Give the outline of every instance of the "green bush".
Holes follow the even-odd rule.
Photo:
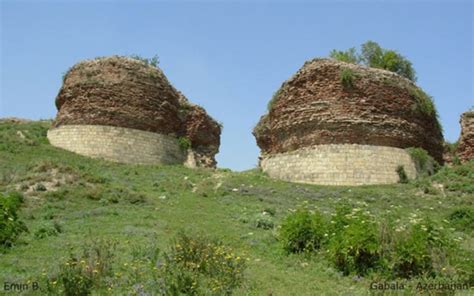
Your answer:
[[[327,252],[330,259],[341,272],[345,275],[355,273],[361,275],[367,274],[369,271],[382,267],[381,245],[379,239],[379,234],[377,225],[371,217],[363,213],[356,208],[351,211],[346,207],[340,207],[331,221],[332,226],[332,234],[327,248]]]
[[[255,227],[264,229],[268,230],[269,229],[273,229],[274,227],[274,223],[270,216],[267,214],[260,214],[256,216],[255,221]]]
[[[432,178],[433,181],[439,182],[443,184],[446,190],[450,191],[454,191],[462,193],[473,194],[474,192],[474,184],[472,181],[474,178],[474,160],[471,160],[460,165],[450,167],[446,166],[442,167]]]
[[[350,69],[349,68],[345,68],[341,70],[340,76],[341,82],[345,89],[346,88],[353,88],[354,86],[354,80],[355,76],[354,72]]]
[[[412,224],[408,230],[399,234],[396,240],[392,262],[392,271],[394,275],[399,277],[408,278],[424,274],[432,277],[441,272],[435,269],[435,260],[437,260],[438,254],[442,253],[441,258],[446,258],[453,248],[454,245],[449,238],[440,227],[438,227],[429,220]],[[447,262],[440,262],[444,264]]]
[[[329,56],[339,61],[341,61],[355,64],[359,62],[359,58],[356,51],[355,47],[351,48],[346,51],[341,51],[333,49],[330,53]]]
[[[17,211],[18,211],[23,201],[23,197],[20,193],[14,192],[7,195],[1,194],[0,192],[0,248],[7,248],[12,246],[17,239],[21,233],[28,231],[28,230],[24,222],[19,219]]]
[[[408,183],[408,177],[405,170],[403,165],[398,165],[396,171],[399,177],[399,183]]]
[[[184,137],[179,137],[178,139],[178,143],[181,149],[185,151],[191,148],[192,144],[190,140],[188,138]]]
[[[37,239],[42,239],[51,236],[56,236],[60,233],[62,232],[62,226],[58,223],[56,221],[51,225],[44,225],[37,229],[34,233],[34,237]]]
[[[425,115],[434,116],[436,119],[436,124],[441,130],[442,128],[439,122],[439,114],[438,114],[432,97],[426,93],[421,89],[415,86],[410,86],[409,89],[410,94],[415,100],[415,105],[413,106],[413,110]]]
[[[150,66],[157,67],[159,63],[159,59],[157,55],[156,55],[151,58],[145,58],[138,55],[131,55],[130,58],[137,60],[145,64]]]
[[[300,209],[286,217],[281,226],[279,237],[285,251],[289,253],[295,253],[316,250],[320,248],[327,235],[327,224],[322,215],[318,212],[311,212],[305,209]]]
[[[398,74],[413,81],[416,81],[416,73],[410,61],[396,51],[382,48],[380,45],[372,41],[368,41],[361,45],[361,53],[359,54],[354,47],[345,51],[333,50],[329,53],[330,57],[340,61],[358,64],[360,63],[369,67],[379,68],[387,70]]]
[[[277,100],[278,100],[280,95],[281,95],[284,84],[282,84],[282,85],[273,95],[271,99],[268,103],[267,106],[267,110],[270,111],[274,105]]]
[[[156,262],[159,267],[157,271],[158,284],[161,295],[231,295],[234,289],[238,288],[243,282],[243,272],[246,266],[245,259],[235,255],[232,249],[226,246],[221,243],[202,236],[191,237],[181,232],[173,243],[168,253],[166,253]]]
[[[474,211],[472,208],[466,207],[462,207],[464,208],[459,208],[452,211],[450,215],[448,217],[449,220],[455,228],[462,231],[464,230],[473,231],[474,229]]]
[[[439,168],[439,164],[430,156],[426,150],[419,148],[412,147],[405,149],[408,153],[415,164],[416,171],[418,176],[430,176],[434,174]]]
[[[72,295],[91,295],[94,288],[100,288],[106,286],[106,279],[113,275],[112,263],[115,256],[115,242],[104,240],[95,240],[83,247],[82,254],[78,255],[71,253],[67,261],[60,265],[59,272],[56,276],[47,279],[45,291],[49,294]]]

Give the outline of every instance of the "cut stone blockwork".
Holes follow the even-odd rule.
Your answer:
[[[412,165],[407,154],[403,149],[410,147],[421,147],[428,151],[437,161],[442,162],[443,150],[443,138],[434,107],[429,97],[411,81],[391,72],[337,61],[330,59],[315,59],[308,62],[291,78],[283,83],[270,102],[268,113],[261,117],[253,132],[258,145],[261,149],[260,166],[271,176],[288,180],[321,184],[340,184],[351,185],[392,183],[398,181],[396,170],[398,165],[403,165],[409,176],[413,178]]]
[[[457,151],[460,161],[464,162],[468,161],[474,158],[474,111],[469,111],[462,114],[460,119],[461,129],[461,136],[459,140],[459,145]]]
[[[350,144],[335,145],[334,143],[327,145],[319,145],[299,149],[289,152],[270,155],[261,159],[260,167],[272,177],[288,181],[326,185],[359,185],[395,183],[399,181],[399,177],[396,170],[399,165],[403,166],[409,178],[416,178],[416,168],[409,154],[404,150],[399,148],[378,146]]]
[[[52,145],[76,152],[88,156],[99,157],[120,162],[164,164],[183,163],[189,166],[216,167],[215,155],[219,150],[221,126],[207,114],[203,108],[191,103],[170,84],[161,70],[140,60],[126,57],[113,56],[84,61],[73,66],[66,74],[62,86],[56,99],[58,114],[48,135]]]
[[[92,125],[64,125],[48,131],[48,139],[52,145],[58,147],[83,155],[95,158],[101,158],[112,161],[135,164],[174,164],[183,163],[186,159],[187,155],[187,151],[181,148],[176,138],[162,134],[119,127]]]

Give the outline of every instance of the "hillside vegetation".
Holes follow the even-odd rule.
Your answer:
[[[422,292],[426,295],[452,295],[452,291],[417,291],[417,283],[474,283],[474,162],[439,170],[435,175],[404,184],[377,186],[343,187],[306,185],[273,180],[256,169],[239,173],[221,169],[190,169],[180,166],[127,165],[91,159],[50,146],[46,138],[49,121],[16,123],[0,121],[0,191],[4,213],[1,230],[0,283],[39,283],[40,291],[26,290],[21,293],[29,295],[158,295],[166,293],[173,295],[357,295],[383,294],[381,290],[370,290],[371,283],[398,282],[407,285],[403,291],[392,291],[393,295],[411,295]],[[468,295],[469,291],[463,290],[455,293]],[[407,238],[401,241],[397,233]]]

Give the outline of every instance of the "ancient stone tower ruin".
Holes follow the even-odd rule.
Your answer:
[[[48,132],[48,139],[52,145],[84,155],[125,163],[156,164],[185,164],[189,166],[215,167],[216,163],[214,156],[219,150],[221,126],[207,114],[204,109],[191,103],[169,83],[162,71],[141,60],[124,57],[113,56],[80,62],[72,67],[64,77],[64,82],[56,99],[57,115],[52,127]]]
[[[261,151],[259,166],[272,177],[299,182],[333,185],[353,185],[395,183],[400,179],[396,171],[398,166],[402,166],[410,178],[416,177],[416,169],[410,155],[403,149],[410,147],[422,147],[437,160],[442,163],[443,145],[442,132],[436,117],[436,111],[430,98],[412,82],[392,72],[337,61],[330,59],[315,59],[308,62],[291,78],[283,83],[270,102],[268,113],[261,117],[253,132]]]
[[[457,151],[457,153],[461,162],[465,162],[474,159],[474,109],[473,111],[469,111],[462,114],[460,119],[461,129],[461,136],[459,140],[459,145]]]

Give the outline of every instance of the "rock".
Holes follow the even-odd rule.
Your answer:
[[[22,131],[17,131],[17,134],[21,139],[25,139],[26,138]]]
[[[325,144],[355,144],[396,147],[400,148],[417,147],[423,148],[439,162],[443,162],[443,137],[434,106],[427,95],[409,80],[389,71],[341,62],[330,59],[314,59],[306,63],[293,77],[286,81],[276,93],[270,104],[268,113],[262,116],[253,133],[264,155],[287,152],[309,146]],[[346,68],[352,75],[352,87],[343,84],[341,73]]]
[[[465,162],[470,160],[474,158],[474,111],[469,111],[462,114],[460,119],[461,129],[461,135],[459,140],[459,144],[457,149],[457,153],[461,162]]]

